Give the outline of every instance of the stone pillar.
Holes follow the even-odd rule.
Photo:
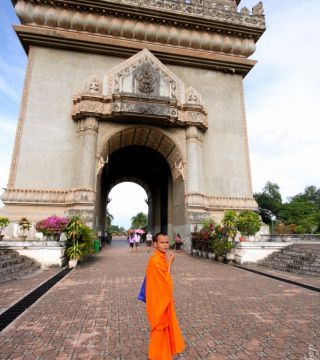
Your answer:
[[[168,200],[167,219],[167,233],[169,237],[169,239],[172,239],[173,235],[173,203],[172,186],[172,182],[169,176],[168,179]]]
[[[79,123],[80,139],[80,149],[78,169],[78,186],[81,188],[91,189],[95,189],[96,175],[96,156],[97,142],[98,126],[98,122],[97,118],[93,117],[86,117],[85,119],[81,119]]]
[[[203,190],[203,181],[202,162],[201,143],[203,136],[202,132],[198,128],[194,126],[189,126],[186,131],[187,147],[187,189],[188,193],[193,192],[201,193]]]

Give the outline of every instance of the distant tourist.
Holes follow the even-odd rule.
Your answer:
[[[180,252],[181,251],[182,241],[181,237],[179,233],[177,233],[175,239],[175,248],[177,252]]]
[[[128,240],[130,248],[130,253],[134,252],[133,251],[134,243],[135,243],[134,238],[134,234],[132,233],[130,233],[128,237]]]
[[[147,250],[148,254],[150,251],[150,249],[152,245],[152,238],[153,238],[151,233],[149,230],[146,236],[146,240]]]
[[[139,233],[135,233],[134,236],[134,240],[135,250],[136,254],[138,252],[138,248],[141,240],[141,235]]]

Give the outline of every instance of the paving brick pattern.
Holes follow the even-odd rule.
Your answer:
[[[309,355],[309,347],[320,350],[320,297],[318,293],[254,274],[226,265],[180,253],[176,257],[174,268],[175,293],[177,313],[187,346],[185,352],[179,356],[179,360],[221,359],[240,360],[277,359],[302,360]],[[147,352],[149,328],[146,318],[144,304],[136,300],[137,295],[149,256],[141,246],[139,254],[129,254],[126,243],[114,241],[111,246],[103,250],[94,261],[75,269],[58,283],[13,323],[0,334],[0,359],[46,360],[55,359],[72,359],[147,360]]]
[[[0,283],[0,314],[2,313],[15,303],[25,296],[33,290],[52,277],[56,274],[62,270],[59,268],[50,268],[46,270],[39,270],[23,278],[12,280],[6,282]]]

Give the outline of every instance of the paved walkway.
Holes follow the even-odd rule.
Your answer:
[[[12,281],[7,281],[0,284],[0,314],[2,313],[17,302],[43,283],[47,281],[61,270],[60,268],[50,268],[46,270],[39,270],[26,277]]]
[[[246,360],[273,359],[303,360],[312,356],[313,348],[320,352],[320,297],[318,293],[244,271],[227,265],[215,263],[205,259],[192,257],[183,253],[177,254],[174,266],[175,293],[177,314],[187,345],[186,351],[178,358],[183,360],[214,359]],[[149,328],[146,319],[144,304],[135,299],[143,278],[148,255],[145,251],[135,254],[129,254],[126,243],[114,241],[111,246],[103,250],[96,260],[73,270],[8,327],[0,333],[0,359],[18,359],[29,360],[71,359],[146,360]]]

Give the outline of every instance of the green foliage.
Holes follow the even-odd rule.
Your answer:
[[[69,259],[80,259],[83,254],[84,256],[84,250],[82,246],[77,242],[76,243],[70,246],[66,249],[66,254]]]
[[[220,239],[216,239],[213,243],[213,249],[214,253],[218,256],[221,256],[225,254],[230,252],[234,247],[234,243],[233,242],[228,240],[229,239],[222,238]]]
[[[106,216],[106,227],[110,227],[114,219],[113,215],[107,211]]]
[[[113,234],[124,234],[126,232],[125,228],[121,227],[117,225],[112,225],[107,228],[107,232]]]
[[[288,203],[282,203],[278,185],[270,182],[267,182],[261,193],[253,194],[259,206],[259,212],[264,222],[268,224],[272,223],[272,216],[276,216],[278,221],[287,226],[291,224],[296,224],[295,233],[320,233],[320,189],[313,185],[306,187],[303,193],[300,193],[288,199]],[[281,229],[275,232],[287,231],[290,229]]]
[[[147,227],[148,223],[147,215],[142,212],[139,212],[139,213],[132,217],[131,220],[131,226],[133,229],[142,228],[143,228]]]
[[[259,213],[263,220],[266,224],[270,224],[272,220],[272,216],[277,216],[282,206],[282,198],[280,192],[280,186],[275,183],[271,183],[269,180],[264,187],[262,193],[254,193],[254,197],[258,204],[259,208]]]
[[[244,235],[254,235],[260,230],[262,223],[260,216],[256,213],[252,211],[244,211],[239,214],[237,220],[237,228],[243,236]]]
[[[0,215],[0,234],[1,234],[3,229],[7,226],[8,226],[10,222],[9,218],[5,217],[1,217]]]
[[[92,229],[87,226],[81,216],[75,215],[70,219],[68,224],[65,230],[65,232],[67,239],[67,243],[66,254],[70,259],[76,259],[82,256],[90,254],[92,251],[92,242],[96,237],[96,235]],[[80,256],[78,257],[70,257],[71,256]]]
[[[224,225],[227,235],[232,238],[233,241],[237,233],[237,215],[236,211],[232,210],[225,210],[223,219],[222,220],[222,224]]]
[[[312,233],[317,230],[320,226],[320,207],[318,207],[316,202],[304,196],[304,194],[294,196],[289,203],[284,204],[282,208],[279,213],[279,216],[285,224],[293,223],[299,226],[299,231],[303,231],[303,228],[305,233]]]

